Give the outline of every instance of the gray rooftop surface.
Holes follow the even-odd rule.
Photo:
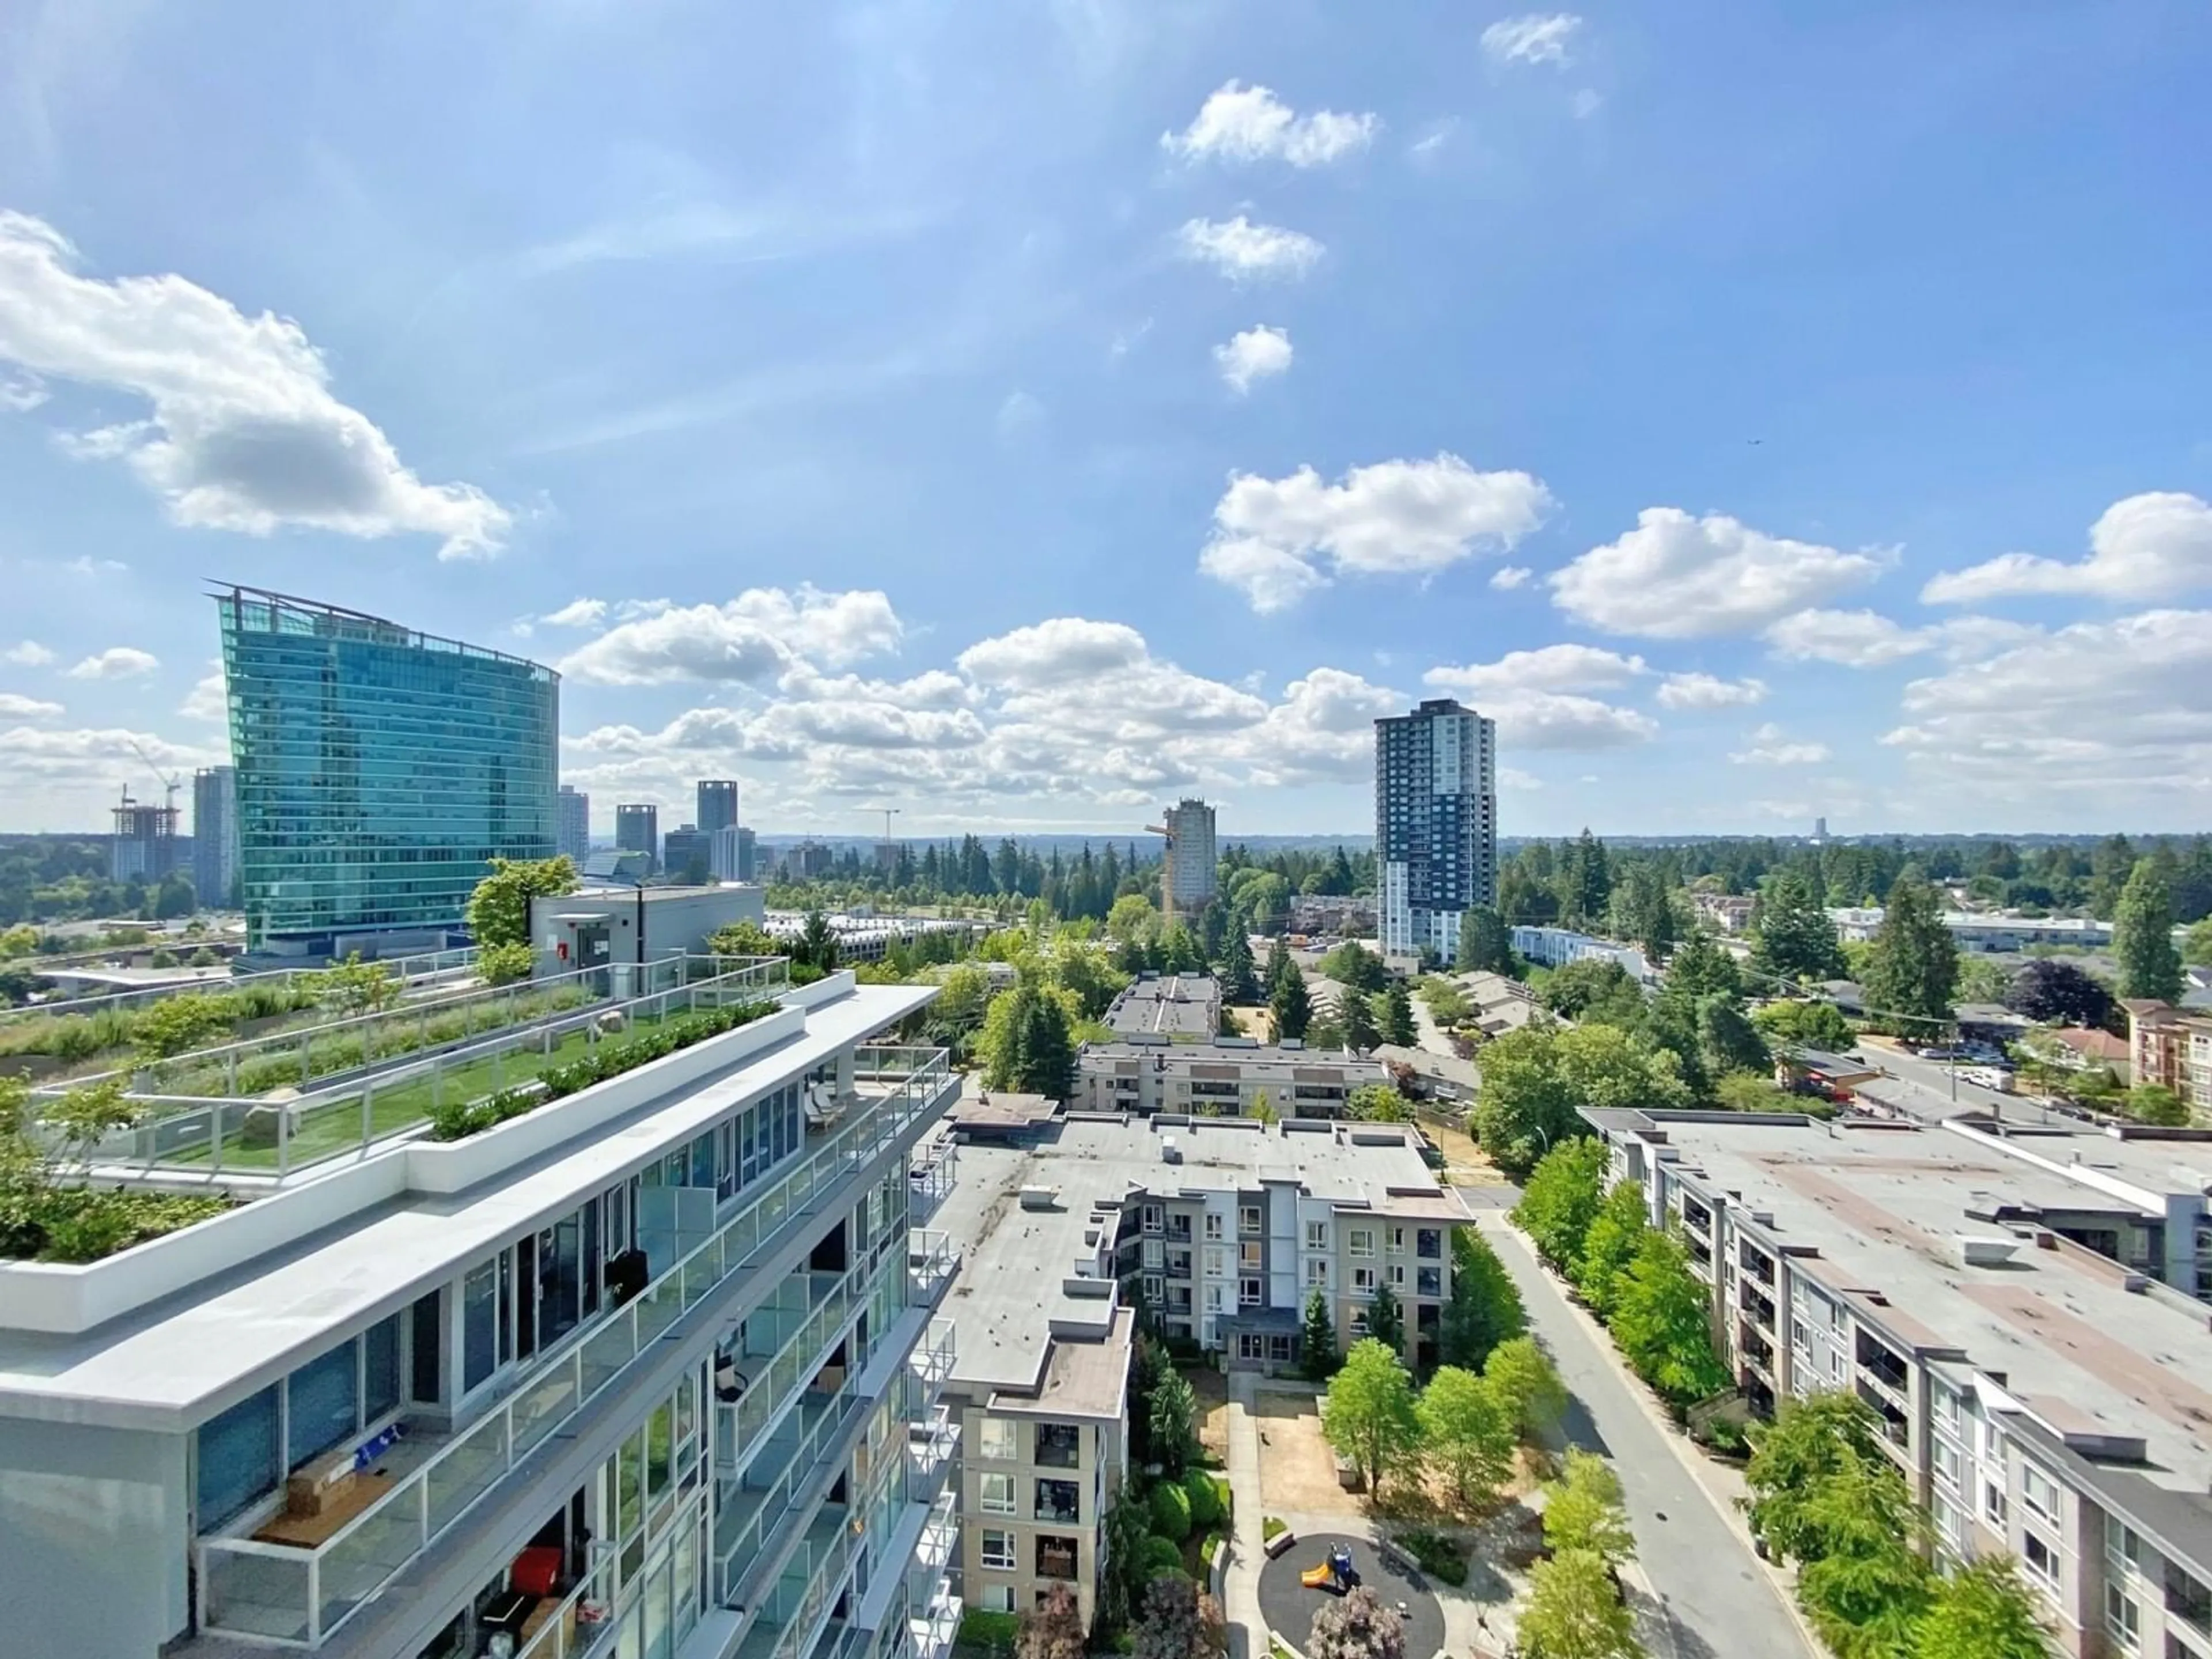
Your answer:
[[[1967,1213],[2002,1202],[2052,1209],[2097,1207],[2101,1195],[1943,1128],[1680,1121],[1671,1116],[1660,1124],[1680,1159],[1747,1210],[1771,1212],[1776,1240],[1818,1253],[1808,1269],[1834,1289],[1875,1291],[1887,1306],[1854,1300],[1878,1324],[1891,1309],[1965,1355],[1975,1369],[2003,1376],[2006,1391],[2051,1421],[2146,1438],[2148,1463],[2119,1468],[2201,1506],[2212,1480],[2212,1395],[2200,1379],[2212,1378],[2212,1337],[2204,1308],[2166,1288],[2130,1293],[2112,1266],[2081,1251],[2023,1248],[2002,1268],[1961,1266],[1958,1236],[1996,1237],[2004,1230]]]
[[[1143,1034],[1209,1038],[1216,1034],[1221,997],[1218,982],[1209,976],[1167,975],[1139,978],[1123,990],[1107,1010],[1105,1023],[1117,1034]]]

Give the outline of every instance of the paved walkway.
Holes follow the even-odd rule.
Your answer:
[[[1228,1471],[1233,1501],[1233,1531],[1230,1559],[1224,1576],[1223,1613],[1229,1626],[1230,1659],[1261,1659],[1268,1651],[1259,1595],[1260,1571],[1266,1559],[1263,1550],[1264,1502],[1260,1472],[1255,1378],[1250,1372],[1232,1372],[1229,1378],[1228,1431]]]
[[[1539,1263],[1525,1237],[1494,1212],[1483,1212],[1478,1223],[1522,1291],[1533,1331],[1544,1340],[1571,1396],[1566,1428],[1570,1442],[1607,1455],[1620,1473],[1638,1551],[1637,1562],[1623,1576],[1636,1595],[1643,1634],[1654,1659],[1716,1659],[1756,1654],[1762,1659],[1814,1659],[1817,1651],[1788,1599],[1778,1575],[1758,1560],[1734,1499],[1744,1490],[1739,1474],[1699,1454],[1675,1431],[1653,1395],[1625,1373],[1609,1340],[1588,1313],[1572,1303]]]

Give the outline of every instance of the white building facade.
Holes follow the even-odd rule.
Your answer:
[[[1425,700],[1411,714],[1376,720],[1376,846],[1378,862],[1381,942],[1385,956],[1415,956],[1425,950],[1448,961],[1456,950],[1461,919],[1468,908],[1496,904],[1497,863],[1494,722],[1449,699]]]
[[[1164,872],[1163,890],[1168,916],[1190,918],[1204,909],[1216,897],[1218,852],[1215,809],[1203,801],[1187,798],[1165,811],[1162,821],[1167,835],[1166,867]]]

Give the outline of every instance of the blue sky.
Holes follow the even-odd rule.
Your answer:
[[[737,775],[763,829],[857,835],[898,805],[902,828],[1132,829],[1178,793],[1220,800],[1224,833],[1368,829],[1370,721],[1424,695],[1455,694],[1499,719],[1504,833],[1786,830],[2202,829],[2212,812],[2212,12],[2190,3],[1512,7],[1259,0],[913,0],[767,7],[588,1],[198,7],[18,0],[0,19],[0,789],[6,828],[93,827],[119,787],[154,787],[131,737],[167,765],[220,757],[210,577],[320,597],[562,665],[565,773],[591,790],[603,834],[618,798],[682,805],[696,776]]]

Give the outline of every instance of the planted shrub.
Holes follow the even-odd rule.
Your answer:
[[[1224,1517],[1226,1508],[1220,1486],[1217,1486],[1215,1478],[1205,1471],[1193,1470],[1188,1474],[1182,1484],[1188,1503],[1192,1524],[1201,1530],[1217,1526]]]
[[[1183,1563],[1182,1549],[1178,1542],[1154,1533],[1146,1538],[1140,1556],[1146,1570],[1144,1577],[1148,1579],[1163,1572],[1182,1571]]]
[[[1179,1543],[1188,1538],[1193,1528],[1193,1506],[1189,1497],[1182,1486],[1164,1481],[1154,1488],[1148,1499],[1152,1522],[1152,1529],[1157,1535]]]

